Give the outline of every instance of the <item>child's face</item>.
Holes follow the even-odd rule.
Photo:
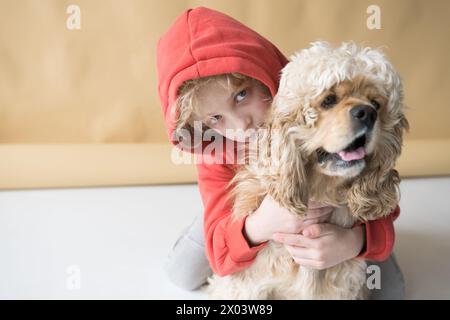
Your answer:
[[[209,127],[215,130],[227,138],[236,141],[243,142],[255,131],[250,129],[256,129],[262,125],[265,121],[267,113],[271,105],[271,98],[267,96],[261,87],[251,81],[247,81],[234,91],[228,89],[225,85],[215,82],[208,85],[201,91],[198,99],[199,107],[199,120]]]

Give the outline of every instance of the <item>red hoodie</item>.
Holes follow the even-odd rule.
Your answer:
[[[259,80],[269,88],[272,96],[276,95],[281,70],[288,61],[274,45],[257,33],[227,15],[207,8],[201,7],[185,11],[176,20],[165,34],[159,40],[157,50],[158,88],[168,135],[171,142],[175,145],[179,143],[174,137],[174,127],[178,116],[172,107],[177,97],[177,91],[184,81],[197,78],[228,73],[237,72]],[[229,191],[226,186],[235,174],[235,166],[228,164],[211,164],[201,163],[196,165],[198,170],[198,184],[204,207],[204,225],[206,252],[212,269],[216,274],[224,276],[246,268],[254,261],[257,253],[266,243],[250,248],[243,234],[245,217],[233,223],[231,219],[232,205],[228,198]],[[358,256],[373,260],[384,260],[391,254],[395,237],[393,221],[399,214],[399,207],[386,218],[366,223],[366,249]]]

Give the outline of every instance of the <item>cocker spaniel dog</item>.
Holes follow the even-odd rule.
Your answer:
[[[243,166],[232,181],[233,217],[238,218],[250,214],[259,207],[265,195],[269,194],[292,214],[305,215],[309,199],[332,205],[335,209],[328,222],[349,228],[357,222],[381,218],[392,212],[398,204],[400,178],[394,167],[401,150],[404,131],[409,127],[404,114],[402,81],[391,64],[379,50],[360,47],[351,42],[334,48],[325,42],[315,42],[308,48],[296,53],[282,71],[279,90],[274,98],[268,121],[258,134],[258,150],[256,159]],[[310,269],[295,263],[283,245],[272,241],[258,253],[254,263],[246,269],[225,277],[214,276],[210,279],[209,292],[212,298],[239,299],[363,299],[369,297],[366,285],[366,262],[362,259],[351,259],[325,270]]]

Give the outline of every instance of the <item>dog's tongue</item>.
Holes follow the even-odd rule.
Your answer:
[[[349,152],[343,151],[339,152],[338,154],[341,158],[341,159],[345,161],[358,160],[362,159],[366,155],[364,147],[360,147],[357,149]]]

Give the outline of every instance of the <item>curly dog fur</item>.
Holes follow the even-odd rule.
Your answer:
[[[394,167],[401,150],[404,131],[408,129],[408,123],[404,114],[402,81],[394,68],[379,50],[360,47],[349,41],[336,48],[325,42],[315,42],[308,48],[296,53],[282,71],[279,90],[274,99],[269,118],[264,128],[258,132],[256,160],[252,159],[239,171],[231,182],[234,218],[252,214],[259,206],[265,195],[269,194],[284,207],[294,214],[305,215],[309,198],[336,207],[328,222],[349,228],[357,221],[366,221],[384,217],[394,210],[399,200],[399,176]],[[367,299],[365,260],[351,259],[326,270],[314,270],[296,264],[282,245],[270,241],[258,254],[254,263],[247,269],[225,277],[213,276],[209,281],[209,293],[214,298],[238,299]],[[349,154],[359,158],[347,161],[341,158]]]

